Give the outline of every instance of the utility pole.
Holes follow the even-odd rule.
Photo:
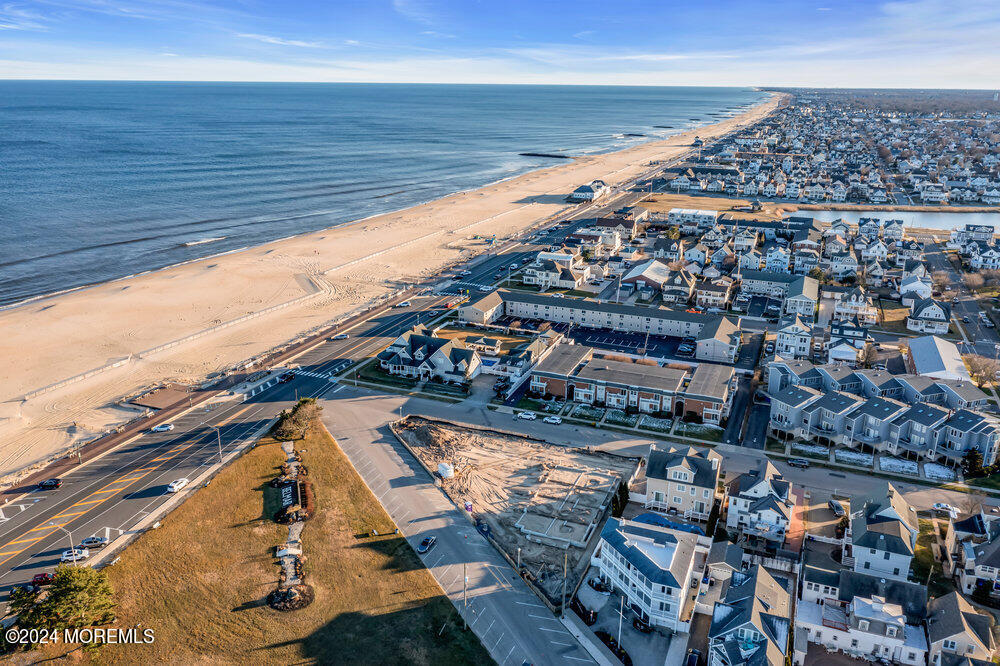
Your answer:
[[[624,596],[624,592],[621,599],[619,618],[618,637],[617,641],[619,646],[621,645],[621,635],[623,614]]]
[[[520,566],[520,559],[521,547],[517,547],[517,570],[520,575],[521,564]]]
[[[223,460],[223,456],[221,442],[221,434],[219,428],[215,426],[215,430],[217,435],[218,450],[219,454],[220,464]]]
[[[566,584],[567,580],[567,569],[568,553],[564,551],[564,573],[562,585],[562,591],[561,610],[560,617],[565,617]]]
[[[468,625],[466,613],[467,611],[467,585],[468,581],[467,572],[467,563],[463,563],[463,616],[464,628],[467,629]]]

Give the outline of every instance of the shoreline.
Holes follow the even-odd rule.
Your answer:
[[[238,252],[250,250],[267,245],[323,231],[331,231],[356,224],[385,215],[393,215],[455,195],[477,191],[536,172],[564,166],[582,160],[597,158],[626,151],[653,143],[668,141],[677,136],[737,119],[752,112],[756,108],[775,99],[780,93],[764,93],[771,96],[739,112],[717,117],[692,125],[688,123],[657,136],[643,135],[646,140],[633,142],[628,145],[604,147],[559,157],[557,163],[537,166],[471,187],[457,190],[396,208],[327,226],[300,232],[250,245],[246,245],[216,253],[175,262],[119,276],[32,295],[7,303],[0,303],[0,312],[82,290],[89,289]],[[183,243],[183,245],[191,247],[217,240],[225,240],[227,236],[219,238]],[[300,215],[300,217],[316,217],[327,214],[329,210]],[[556,159],[556,155],[549,155],[552,159]],[[513,153],[520,156],[525,153]]]
[[[487,250],[485,242],[474,237],[494,233],[499,242],[550,217],[577,209],[564,198],[579,184],[601,177],[612,186],[628,181],[647,170],[651,161],[670,161],[689,149],[694,136],[713,137],[757,121],[775,108],[781,95],[772,95],[742,114],[600,155],[580,156],[559,164],[530,170],[473,190],[457,192],[424,203],[237,250],[232,250],[131,276],[45,296],[0,309],[0,324],[11,333],[0,344],[0,374],[7,378],[0,390],[0,477],[24,469],[98,435],[135,414],[117,405],[119,399],[167,381],[193,384],[277,346],[399,288],[434,275],[447,265],[472,259]],[[34,391],[101,368],[126,358],[127,363],[27,400],[22,397]],[[165,346],[206,329],[212,333],[143,358],[139,352]],[[222,325],[244,318],[238,326]]]

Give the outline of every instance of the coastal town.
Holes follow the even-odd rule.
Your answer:
[[[943,112],[896,94],[880,98],[848,91],[777,90],[760,116],[690,135],[668,159],[647,159],[624,179],[593,173],[558,192],[558,211],[501,234],[486,222],[442,266],[405,279],[393,274],[391,291],[198,382],[155,382],[113,399],[131,418],[9,479],[3,507],[6,627],[23,626],[55,587],[53,570],[87,565],[125,588],[152,563],[183,576],[193,567],[205,625],[235,613],[268,613],[269,621],[291,624],[349,590],[378,599],[351,621],[390,607],[402,632],[417,589],[447,597],[432,619],[411,622],[432,645],[458,645],[454,663],[730,666],[842,665],[983,666],[1000,660],[1000,250],[995,225],[978,218],[1000,212],[1000,110],[976,97]],[[155,575],[120,606],[129,623],[158,607]],[[120,364],[24,391],[24,404],[121,368]],[[211,335],[208,329],[156,347],[148,358]],[[345,566],[328,559],[360,551],[386,557]],[[373,640],[337,620],[354,649]],[[951,227],[921,225],[921,214],[948,214]],[[213,658],[185,649],[148,660]],[[389,248],[344,263],[385,262]],[[328,454],[342,459],[336,475],[323,476]],[[256,526],[229,542],[231,523]],[[200,568],[232,578],[225,588]],[[316,660],[332,659],[325,639]],[[375,637],[391,647],[388,629]]]

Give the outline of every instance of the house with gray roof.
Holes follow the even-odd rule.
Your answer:
[[[904,581],[908,579],[911,562],[915,551],[918,528],[916,512],[892,484],[886,481],[876,482],[877,489],[870,494],[852,501],[852,512],[850,518],[850,545],[845,547],[845,565],[853,562],[853,571]]]
[[[426,327],[419,325],[401,334],[398,338],[376,357],[381,368],[391,374],[427,380],[432,379],[451,382],[465,382],[478,375],[482,367],[478,352],[468,348],[460,341],[432,336]]]
[[[795,503],[791,482],[786,480],[769,460],[764,460],[758,467],[738,476],[730,482],[728,487],[729,503],[726,525],[729,530],[738,533],[747,540],[748,544],[759,546],[765,550],[773,550],[781,547],[786,537]]]
[[[916,332],[935,335],[948,333],[950,328],[951,310],[950,305],[932,298],[923,298],[913,302],[906,320],[907,329]]]
[[[717,498],[723,497],[718,489],[722,456],[711,449],[700,450],[693,447],[669,446],[661,449],[654,444],[649,449],[645,471],[645,507],[691,520],[707,521]]]
[[[628,605],[650,625],[674,632],[688,632],[694,603],[687,591],[701,578],[701,571],[695,571],[696,557],[707,557],[711,543],[709,538],[691,532],[669,528],[653,514],[642,514],[631,520],[610,517],[602,530],[599,543],[592,560],[598,567],[600,578],[625,596]]]
[[[708,666],[784,666],[789,651],[792,624],[791,615],[791,596],[786,586],[759,564],[749,570],[733,572],[724,598],[715,604],[708,634]]]
[[[985,612],[979,612],[957,592],[953,592],[931,600],[928,606],[927,633],[929,645],[928,662],[932,666],[979,666],[979,664],[992,664],[997,654],[997,645],[992,632],[994,622],[992,616]]]

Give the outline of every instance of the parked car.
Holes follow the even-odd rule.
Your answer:
[[[526,411],[518,413],[517,418],[524,420],[536,420],[537,417],[535,413]]]
[[[175,426],[169,423],[165,423],[163,424],[159,424],[150,428],[150,432],[168,432],[173,430]]]
[[[188,485],[189,481],[187,478],[180,478],[170,483],[167,488],[168,492],[172,493],[176,493]]]
[[[603,581],[599,578],[593,577],[588,579],[587,584],[595,591],[605,596],[610,596],[610,587]]]
[[[339,333],[334,335],[329,338],[331,340],[344,340],[349,338],[349,334],[345,333]]]
[[[810,463],[808,460],[800,458],[792,458],[787,461],[789,466],[796,467],[804,469],[809,467]]]
[[[774,353],[775,349],[775,343],[772,341],[768,341],[765,347],[765,353],[769,355]]]
[[[94,548],[95,549],[103,548],[107,545],[108,541],[107,537],[95,536],[85,538],[81,541],[80,546],[81,548],[88,549]]]
[[[54,579],[54,575],[50,573],[41,573],[33,576],[32,580],[32,584],[36,586],[48,585],[52,583]]]
[[[941,502],[933,503],[932,507],[935,511],[952,515],[957,515],[957,509],[949,504]]]
[[[431,550],[436,543],[436,537],[432,536],[427,536],[429,537],[424,538],[417,547],[417,552],[421,554],[425,554]]]
[[[970,323],[971,319],[967,316],[963,316],[961,320],[965,323]]]
[[[995,324],[991,321],[984,321],[983,325],[987,328],[995,328]]]
[[[60,560],[63,563],[73,563],[83,561],[89,558],[90,552],[86,549],[74,548],[74,549],[63,551]]]
[[[597,622],[597,614],[595,611],[587,609],[580,601],[578,598],[574,598],[571,603],[571,608],[584,622],[587,626],[591,626]]]
[[[61,487],[62,483],[61,479],[56,478],[52,478],[41,481],[38,485],[38,489],[45,490],[53,489],[57,489]]]
[[[652,626],[637,616],[634,616],[632,622],[633,627],[637,630],[643,633],[652,633]]]
[[[547,416],[542,420],[546,423],[553,424],[557,425],[562,423],[561,417],[552,415],[553,416]]]
[[[828,506],[833,513],[837,517],[843,517],[846,513],[844,508],[842,504],[836,500],[832,499],[828,501]]]

